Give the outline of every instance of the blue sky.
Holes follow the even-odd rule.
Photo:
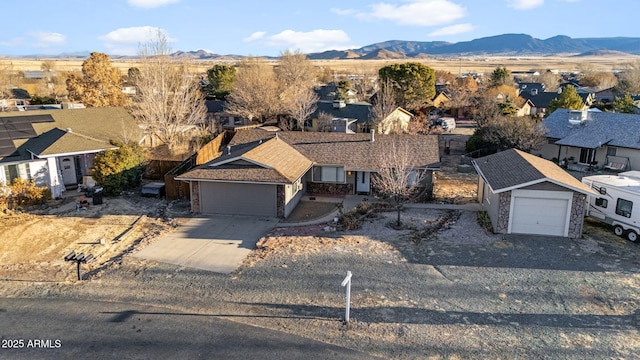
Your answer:
[[[208,0],[69,0],[53,2],[49,0],[31,0],[22,9],[4,13],[0,40],[0,55],[58,54],[65,52],[97,51],[115,55],[135,55],[139,45],[158,29],[165,32],[171,41],[171,49],[186,51],[202,49],[219,54],[274,56],[287,49],[300,50],[306,53],[335,49],[350,49],[388,40],[441,41],[455,42],[508,33],[526,33],[542,40],[559,34],[574,37],[640,37],[640,28],[637,24],[640,11],[640,0],[603,1],[599,0],[353,0],[292,1],[288,0],[255,1],[241,0],[222,1]]]

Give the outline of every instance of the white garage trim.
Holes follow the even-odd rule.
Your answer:
[[[568,237],[571,209],[573,196],[573,192],[569,191],[520,190],[513,190],[511,194],[511,198],[509,214],[508,233],[515,233],[536,234]]]

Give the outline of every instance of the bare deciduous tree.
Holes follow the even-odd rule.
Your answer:
[[[228,111],[258,122],[264,122],[269,118],[276,115],[280,112],[280,99],[281,89],[275,78],[274,72],[271,66],[263,59],[252,57],[248,57],[240,62],[237,69],[237,75],[234,87],[227,99],[228,107]]]
[[[140,46],[139,52],[140,62],[140,75],[137,81],[137,92],[134,105],[132,107],[132,113],[141,125],[150,133],[166,144],[172,152],[185,140],[182,136],[196,125],[202,123],[206,116],[206,108],[203,95],[198,84],[198,78],[190,73],[187,63],[173,60],[169,55],[171,51],[165,34],[158,31],[154,39]]]
[[[528,152],[544,143],[546,130],[533,119],[525,117],[514,117],[496,116],[488,121],[483,128],[483,136],[484,140],[497,146],[504,149],[515,148]]]
[[[321,111],[318,115],[317,122],[316,131],[321,132],[330,132],[331,130],[332,123],[333,117],[329,114],[323,111]]]
[[[617,87],[619,92],[624,93],[636,94],[640,94],[640,59],[626,65],[624,71],[619,74],[619,83]]]
[[[397,214],[396,226],[401,226],[401,221],[400,216],[402,205],[418,194],[419,187],[423,180],[425,175],[424,171],[417,170],[415,167],[419,162],[419,156],[410,145],[405,135],[389,135],[391,140],[384,149],[386,150],[380,152],[376,158],[378,166],[376,170],[376,175],[372,177],[373,186],[379,194],[388,201],[396,208]]]
[[[285,111],[294,119],[298,128],[302,131],[304,131],[304,126],[305,122],[309,117],[312,114],[316,111],[319,98],[313,90],[312,88],[298,87],[289,87],[282,95],[284,102]]]
[[[282,111],[294,119],[297,128],[304,131],[304,124],[307,119],[316,109],[316,105],[319,99],[313,88],[316,78],[316,72],[311,62],[304,54],[299,51],[291,52],[288,50],[281,54],[279,63],[275,70],[276,79],[281,90],[279,97]]]
[[[370,116],[371,129],[381,133],[385,131],[380,128],[381,121],[386,118],[398,107],[396,103],[396,94],[391,79],[384,79],[386,80],[379,79],[379,81],[384,83],[379,85],[375,98],[374,96],[373,107]]]

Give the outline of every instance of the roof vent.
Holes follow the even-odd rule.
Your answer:
[[[333,103],[333,108],[342,108],[346,107],[346,105],[345,101],[341,100],[334,100]]]
[[[227,146],[227,155],[230,155],[231,153],[231,146]]]

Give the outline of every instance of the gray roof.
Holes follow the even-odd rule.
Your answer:
[[[582,193],[589,194],[593,193],[590,188],[552,162],[536,156],[514,149],[508,150],[473,160],[473,164],[479,174],[491,188],[496,193],[503,192],[543,182],[550,182]]]
[[[42,155],[51,155],[73,153],[89,153],[96,152],[110,147],[110,140],[128,141],[140,141],[144,135],[132,116],[123,107],[101,107],[99,108],[68,109],[60,110],[41,110],[20,112],[0,113],[0,120],[6,125],[9,119],[13,123],[18,123],[20,119],[47,118],[51,120],[43,121],[39,120],[29,121],[29,132],[22,132],[28,135],[11,136],[10,140],[16,150],[7,156],[0,155],[0,162],[15,162],[31,159],[31,153]]]
[[[587,148],[596,148],[606,144],[611,146],[635,149],[640,149],[640,115],[636,114],[629,114],[602,112],[588,112],[588,118],[579,124],[574,125],[570,124],[568,119],[570,110],[566,109],[558,109],[544,119],[543,124],[547,130],[546,137],[559,140],[554,143],[560,145]]]
[[[319,114],[323,112],[328,114],[335,118],[346,118],[355,119],[359,122],[369,122],[370,116],[373,106],[367,103],[347,104],[341,108],[334,108],[333,102],[323,101],[319,101],[317,104],[317,109],[309,118],[318,118]]]
[[[415,152],[421,154],[417,163],[411,165],[417,168],[425,168],[438,169],[440,165],[438,138],[434,135],[389,135],[375,134],[375,141],[371,142],[371,135],[363,133],[350,134],[340,133],[312,132],[286,131],[288,132],[277,132],[279,137],[316,164],[327,165],[342,165],[348,170],[375,171],[378,167],[377,162],[378,154],[390,148],[393,141],[398,137],[407,142]],[[275,133],[257,129],[238,131],[230,143],[233,152],[233,147],[271,138],[275,136]]]

